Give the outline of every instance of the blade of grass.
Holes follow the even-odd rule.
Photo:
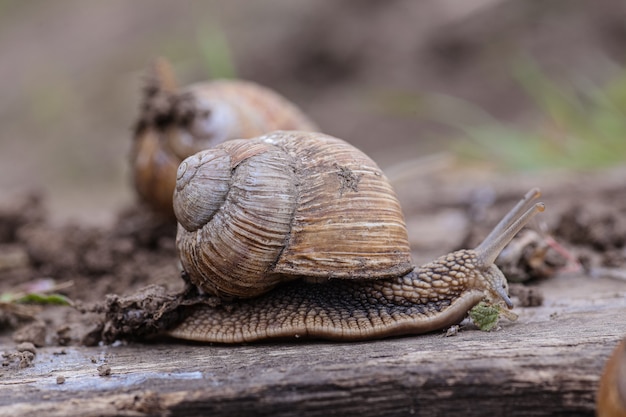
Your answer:
[[[196,33],[196,37],[200,53],[211,78],[236,78],[236,71],[230,48],[224,32],[215,22],[203,25],[199,25]]]

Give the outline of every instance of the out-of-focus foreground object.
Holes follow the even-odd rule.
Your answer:
[[[614,350],[611,356],[606,363],[600,382],[597,398],[597,417],[626,417],[626,338],[624,338]]]

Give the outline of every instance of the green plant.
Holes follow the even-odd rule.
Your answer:
[[[568,168],[583,169],[604,167],[626,161],[626,70],[602,87],[580,84],[569,90],[550,79],[528,60],[517,67],[513,74],[541,112],[540,118],[531,127],[520,127],[500,122],[483,114],[480,121],[448,121],[449,125],[457,126],[465,135],[467,139],[458,141],[454,148],[460,155],[472,158],[496,161],[501,166],[512,169]],[[472,110],[473,115],[482,113]]]
[[[215,24],[208,24],[206,25],[199,25],[197,29],[197,42],[200,52],[211,78],[236,78],[236,71],[230,48],[224,32],[220,27]]]

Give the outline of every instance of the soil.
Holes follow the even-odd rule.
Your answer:
[[[102,327],[101,319],[93,321],[88,311],[95,302],[113,303],[107,294],[130,294],[150,284],[160,285],[169,291],[175,292],[183,288],[183,281],[175,278],[180,277],[174,243],[175,225],[144,214],[149,211],[136,207],[120,212],[116,223],[110,228],[77,225],[52,226],[46,219],[42,195],[30,194],[3,208],[0,217],[2,235],[0,256],[1,292],[5,294],[20,294],[37,291],[60,293],[69,299],[73,307],[37,306],[28,311],[12,311],[14,304],[6,304],[2,310],[4,327],[12,327],[22,322],[32,322],[25,327],[17,326],[19,330],[12,336],[17,341],[30,341],[39,346],[47,344],[63,345],[81,343],[92,345],[100,341],[100,337],[89,339],[91,333]]]

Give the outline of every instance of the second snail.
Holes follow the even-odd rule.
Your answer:
[[[140,199],[154,212],[166,219],[173,219],[172,196],[175,185],[177,167],[183,159],[203,149],[209,148],[229,139],[249,138],[280,129],[316,130],[316,126],[296,106],[274,91],[251,82],[239,80],[216,80],[194,84],[183,88],[178,87],[172,69],[167,61],[161,59],[156,61],[146,80],[139,119],[136,124],[131,157],[131,166],[135,188]]]

